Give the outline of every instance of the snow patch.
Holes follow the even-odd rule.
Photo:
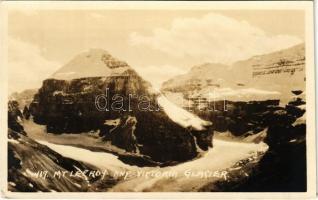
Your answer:
[[[185,110],[179,107],[168,100],[165,96],[161,95],[157,99],[159,104],[163,109],[170,119],[182,126],[188,128],[186,127],[191,127],[197,130],[204,130],[206,125],[207,126],[212,124],[213,123],[204,120]]]
[[[12,139],[8,139],[8,142],[16,144],[18,144],[20,143],[16,140]]]
[[[156,191],[156,187],[158,187],[160,191],[178,191],[182,190],[187,191],[199,185],[203,186],[205,184],[212,181],[209,179],[203,179],[199,177],[193,177],[189,178],[184,176],[184,172],[190,172],[197,174],[203,171],[209,170],[210,171],[221,171],[227,169],[232,166],[240,160],[249,158],[249,157],[257,155],[258,152],[263,152],[267,151],[268,147],[265,143],[262,142],[257,144],[252,143],[230,142],[220,140],[216,139],[214,142],[214,148],[209,149],[206,154],[201,157],[197,159],[174,166],[160,168],[156,169],[161,172],[175,172],[179,174],[179,176],[175,178],[171,179],[160,177],[147,178],[141,177],[123,182],[115,186],[111,191],[133,191],[137,192],[146,191]],[[145,170],[152,170],[155,168],[146,168]]]
[[[294,126],[302,124],[306,124],[306,114],[303,114],[302,116],[296,119],[296,120],[292,125]]]
[[[93,152],[89,150],[71,146],[54,144],[43,141],[37,141],[40,143],[47,146],[61,155],[96,166],[103,170],[105,169],[113,171],[123,171],[127,170],[134,174],[134,172],[145,172],[157,171],[161,173],[177,172],[179,175],[173,179],[162,177],[143,177],[145,176],[132,177],[121,182],[110,190],[113,191],[143,191],[149,189],[155,189],[160,181],[160,190],[169,191],[180,191],[180,187],[192,187],[205,184],[211,181],[210,179],[203,179],[199,177],[188,178],[184,176],[184,172],[191,170],[191,172],[196,173],[207,170],[212,171],[218,171],[227,169],[242,159],[246,159],[257,154],[257,152],[263,152],[267,151],[268,147],[265,143],[261,142],[257,144],[253,143],[247,143],[228,141],[224,141],[216,139],[214,141],[214,148],[209,149],[202,157],[174,166],[159,168],[161,167],[139,167],[127,165],[119,160],[118,157],[110,153],[102,152]]]
[[[38,143],[45,145],[60,154],[66,157],[85,162],[89,163],[101,169],[107,169],[115,171],[121,169],[129,169],[132,167],[131,166],[124,163],[119,160],[118,157],[110,153],[99,152],[95,152],[88,150],[80,148],[64,145],[59,145],[51,143],[45,141],[37,140]]]
[[[270,91],[253,88],[236,89],[228,88],[214,88],[212,92],[208,92],[207,94],[207,98],[211,100],[225,100],[223,99],[230,100],[263,100],[267,99],[274,98],[281,95],[281,93],[276,91]]]
[[[76,187],[81,188],[82,186],[80,184],[73,182],[73,183]]]
[[[30,171],[32,170],[27,169],[26,168],[25,173],[24,175],[34,177],[38,176],[37,175],[37,173]]]
[[[299,108],[303,110],[306,110],[306,104],[301,105],[297,106]]]
[[[75,72],[60,72],[62,73],[58,73],[54,76],[60,78],[69,78],[69,77],[74,75],[75,74],[77,73]]]
[[[9,182],[10,185],[14,187],[17,185],[13,182]]]
[[[53,94],[53,96],[60,95],[64,95],[66,94],[62,91],[54,91]]]
[[[105,120],[104,125],[116,126],[119,125],[120,121],[120,118],[112,120]]]

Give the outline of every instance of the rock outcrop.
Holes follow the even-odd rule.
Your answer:
[[[81,171],[95,171],[99,169],[86,163],[79,162],[70,158],[66,158],[45,146],[28,137],[26,132],[24,130],[22,121],[23,117],[18,108],[18,103],[10,101],[8,113],[9,118],[8,123],[8,190],[12,192],[50,192],[54,191],[59,192],[73,192],[98,191],[102,188],[105,189],[116,184],[116,180],[108,176],[103,179],[99,177],[94,178],[90,177],[86,177],[72,176],[69,174]],[[56,172],[63,172],[67,175],[63,178],[53,177]]]
[[[271,122],[270,121],[273,117],[273,113],[277,110],[285,109],[279,106],[279,100],[267,100],[265,101],[251,101],[247,102],[221,101],[215,102],[212,109],[205,109],[199,110],[194,107],[192,108],[193,112],[197,114],[203,119],[213,122],[213,128],[218,132],[225,132],[229,131],[232,135],[237,136],[247,136],[258,133],[262,131],[268,127]]]
[[[9,101],[8,104],[8,127],[14,131],[24,135],[26,135],[26,131],[25,133],[24,128],[21,124],[23,117],[23,115],[19,108],[19,103],[16,101]]]
[[[265,154],[260,162],[259,171],[257,175],[251,180],[249,187],[264,191],[305,192],[307,188],[307,178],[306,155],[306,128],[305,107],[305,103],[300,97],[296,97],[286,105],[285,110],[276,111],[271,121],[267,132],[267,136],[264,141],[269,146],[269,150]],[[262,187],[254,184],[255,178]]]
[[[270,113],[268,119],[268,127],[266,131],[266,135],[263,141],[269,146],[268,150],[262,157],[258,163],[254,166],[253,170],[246,169],[252,171],[248,176],[237,176],[233,174],[234,178],[228,181],[220,181],[213,189],[232,192],[274,192],[305,192],[307,189],[307,178],[306,155],[306,128],[305,103],[303,99],[298,96],[303,92],[297,92],[296,96],[284,107],[282,107]],[[212,189],[207,186],[206,188]]]

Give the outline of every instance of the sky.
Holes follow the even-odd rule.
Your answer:
[[[156,87],[173,76],[186,73],[191,67],[208,62],[230,64],[239,60],[247,59],[253,56],[267,53],[293,46],[304,41],[304,12],[300,10],[115,10],[10,10],[8,20],[8,54],[9,76],[9,92],[33,88],[39,88],[43,80],[51,75],[78,54],[93,48],[101,48],[106,50],[115,57],[126,62]]]

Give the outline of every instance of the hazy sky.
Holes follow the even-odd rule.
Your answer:
[[[9,91],[19,91],[29,88],[40,87],[41,81],[49,76],[65,64],[76,55],[91,48],[101,48],[106,50],[114,56],[127,62],[143,76],[157,86],[163,81],[175,75],[185,73],[193,66],[206,62],[215,62],[229,64],[238,60],[246,59],[257,54],[262,54],[289,47],[304,41],[304,12],[295,10],[284,11],[236,10],[219,11],[215,10],[166,10],[79,10],[75,11],[57,10],[40,11],[10,11],[8,24],[9,38]]]

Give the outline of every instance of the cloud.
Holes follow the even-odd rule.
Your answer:
[[[175,66],[169,65],[164,65],[156,66],[152,65],[150,66],[143,67],[137,68],[135,68],[138,73],[146,80],[150,82],[154,88],[159,89],[162,83],[163,82],[177,75],[183,74],[187,72],[187,71]]]
[[[36,88],[41,87],[42,81],[48,77],[58,69],[61,65],[57,62],[48,60],[41,54],[41,50],[39,47],[21,40],[10,37],[8,41],[8,63],[9,85],[9,92],[17,91],[21,91],[25,89]]]
[[[131,33],[129,39],[131,45],[136,46],[143,45],[166,53],[172,56],[181,58],[191,56],[206,62],[215,62],[228,64],[235,61],[246,59],[254,55],[267,53],[282,49],[287,48],[302,42],[302,40],[296,36],[282,35],[269,35],[259,28],[251,25],[245,21],[239,21],[229,17],[214,13],[210,13],[200,18],[178,18],[172,21],[171,27],[168,29],[160,28],[154,29],[150,35],[145,35],[135,32]]]

